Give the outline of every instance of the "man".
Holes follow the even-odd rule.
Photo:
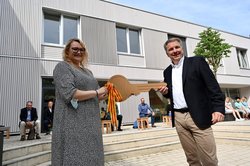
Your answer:
[[[139,116],[140,118],[145,117],[151,117],[151,125],[152,127],[156,127],[154,124],[155,120],[154,113],[152,109],[149,105],[145,103],[145,99],[143,98],[141,98],[141,102],[138,106]]]
[[[164,80],[167,84],[167,87],[161,87],[159,90],[165,97],[170,98],[172,110],[174,115],[172,115],[175,122],[177,132],[189,165],[202,166],[200,165],[209,166],[217,166],[218,162],[216,152],[216,146],[211,125],[221,121],[223,121],[225,112],[225,97],[220,88],[213,74],[204,58],[195,56],[196,57],[184,57],[184,54],[181,40],[178,38],[172,38],[165,42],[164,47],[167,55],[171,60],[172,64],[164,70]]]
[[[123,117],[120,113],[119,108],[118,110],[118,106],[119,105],[115,104],[116,109],[116,113],[118,122],[118,127],[117,131],[123,131],[121,128],[122,121]]]
[[[52,127],[53,123],[53,116],[54,112],[53,107],[53,101],[48,101],[47,106],[44,111],[44,128],[46,132],[46,135],[50,135],[50,131]]]
[[[116,109],[116,113],[118,122],[118,126],[117,131],[123,131],[121,128],[122,121],[123,117],[119,112],[117,104],[115,104]],[[103,106],[101,109],[101,120],[111,120],[110,113],[105,110]],[[111,127],[112,131],[114,131],[114,127],[112,124]]]
[[[41,139],[38,132],[39,132],[39,123],[37,122],[38,116],[37,117],[37,112],[36,108],[32,107],[32,101],[27,101],[26,103],[26,107],[21,109],[20,118],[21,122],[20,123],[20,131],[21,139],[19,140],[24,141],[26,138],[26,128],[35,128],[35,133],[36,139]]]

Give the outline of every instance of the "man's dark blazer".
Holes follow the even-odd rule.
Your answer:
[[[183,83],[183,91],[186,102],[191,116],[196,125],[200,128],[203,129],[210,127],[212,124],[211,119],[212,121],[212,112],[219,112],[225,115],[225,97],[221,90],[217,81],[215,77],[204,58],[199,56],[193,57],[185,57],[183,65],[183,71],[182,75]],[[170,64],[164,71],[164,80],[167,84],[168,90],[168,94],[163,96],[171,99],[171,104],[172,110],[174,107],[172,89],[172,67]],[[174,117],[174,111],[173,114]]]
[[[25,121],[26,123],[27,119],[27,113],[28,111],[26,107],[21,109],[20,118],[21,121]],[[36,121],[38,118],[37,112],[36,108],[32,107],[31,112],[31,121]]]
[[[54,122],[53,121],[53,117],[54,112],[53,108],[51,113],[49,109],[47,106],[44,110],[44,120],[46,120],[50,123]]]

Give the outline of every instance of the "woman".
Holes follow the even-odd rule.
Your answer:
[[[234,118],[235,116],[235,121],[241,121],[245,119],[242,119],[240,114],[239,111],[233,108],[231,103],[231,99],[228,97],[226,97],[225,102],[225,111],[226,115],[228,113],[233,113]]]
[[[98,82],[93,76],[92,72],[85,67],[88,57],[86,47],[83,42],[78,39],[70,39],[66,45],[63,52],[63,61],[57,64],[54,70],[53,74],[56,91],[56,99],[54,115],[54,122],[52,140],[52,165],[55,166],[96,166],[100,166],[104,165],[104,157],[102,137],[100,115],[98,100],[106,99],[107,90],[104,86],[98,89]]]

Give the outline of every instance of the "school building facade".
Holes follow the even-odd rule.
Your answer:
[[[203,26],[157,14],[101,0],[0,0],[0,77],[1,81],[0,88],[0,124],[11,127],[11,133],[19,133],[19,126],[18,128],[20,109],[25,107],[26,101],[33,100],[33,106],[37,108],[39,119],[42,122],[43,114],[43,109],[49,99],[54,99],[54,88],[52,74],[54,68],[57,63],[62,60],[62,52],[65,43],[69,38],[78,37],[86,43],[89,54],[89,63],[88,67],[102,86],[112,76],[116,74],[121,74],[128,78],[131,83],[145,83],[158,82],[163,80],[163,70],[171,63],[166,55],[163,46],[164,42],[169,38],[174,37],[180,37],[183,41],[186,56],[193,56],[193,52],[199,40],[198,34],[207,28]],[[224,58],[217,74],[218,81],[223,91],[228,96],[250,96],[250,72],[249,62],[250,38],[218,30],[226,41],[233,46],[229,58]],[[162,97],[152,90],[150,92],[131,97],[126,101],[119,103],[119,109],[123,117],[123,124],[132,123],[138,116],[137,108],[141,97],[145,98],[147,103],[151,105],[156,112],[163,113],[165,106]],[[100,103],[101,106],[105,103]]]

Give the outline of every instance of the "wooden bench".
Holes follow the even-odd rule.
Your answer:
[[[103,120],[101,121],[102,125],[102,133],[104,133],[104,129],[106,126],[106,132],[107,134],[112,132],[111,125],[111,120]]]
[[[171,126],[171,117],[169,116],[162,116],[163,125],[166,124],[167,126]]]
[[[9,139],[10,137],[10,127],[0,127],[0,131],[2,132],[6,131],[6,139]]]
[[[149,128],[149,126],[148,117],[143,117],[141,118],[137,118],[138,129],[141,130],[139,129],[144,129]]]

